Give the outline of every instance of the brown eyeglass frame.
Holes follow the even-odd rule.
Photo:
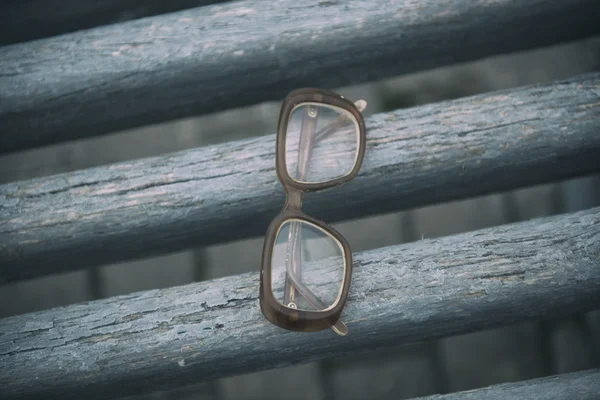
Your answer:
[[[272,323],[282,328],[293,331],[312,332],[331,328],[341,335],[347,334],[347,327],[340,319],[349,291],[352,272],[352,252],[345,238],[333,228],[325,223],[309,216],[302,211],[302,196],[304,192],[312,192],[340,185],[353,179],[359,172],[364,156],[366,144],[366,130],[362,113],[353,102],[334,92],[315,88],[303,88],[292,91],[284,100],[280,112],[276,141],[276,172],[286,194],[286,200],[282,210],[270,223],[267,230],[262,254],[260,284],[260,304],[263,315]],[[279,230],[288,220],[297,220],[314,225],[329,234],[341,244],[345,263],[345,270],[341,293],[334,305],[321,311],[302,310],[286,306],[277,301],[273,294],[271,284],[271,259]],[[303,103],[315,103],[334,106],[347,111],[355,118],[359,129],[359,134],[357,154],[353,168],[347,175],[323,183],[307,183],[296,181],[289,176],[286,164],[286,140],[288,121],[294,108]],[[297,281],[292,283],[298,291],[299,295],[309,302],[310,293],[303,292],[301,283]],[[320,302],[315,296],[311,301]],[[286,287],[288,277],[286,271]]]

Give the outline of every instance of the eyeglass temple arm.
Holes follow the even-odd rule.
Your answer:
[[[317,124],[317,114],[309,115],[313,110],[309,107],[304,110],[301,123],[301,131],[299,137],[299,149],[297,166],[296,171],[296,178],[301,181],[305,180],[312,147],[312,143],[315,139],[315,132]],[[286,270],[292,269],[297,276],[301,277],[301,231],[298,223],[291,221],[286,252]],[[295,290],[294,286],[289,283],[286,275],[284,291],[284,302],[286,306],[290,306],[294,305]]]
[[[299,295],[303,297],[310,306],[317,310],[323,310],[327,308],[327,305],[320,300],[312,291],[306,287],[296,275],[293,271],[287,270],[287,278],[294,286],[297,290]],[[336,333],[342,336],[346,336],[348,329],[344,322],[340,319],[332,328]]]
[[[323,128],[317,132],[315,136],[317,141],[321,140],[331,133],[335,132],[335,130],[344,124],[348,118],[346,114],[341,114],[340,116]],[[367,101],[360,99],[354,103],[359,112],[363,112],[367,105]]]
[[[299,290],[301,296],[315,309],[322,309],[327,308],[325,304],[307,288],[301,284],[299,277],[301,273],[301,254],[299,253],[301,237],[300,224],[296,223],[291,223],[290,230],[290,235],[288,242],[286,265],[286,275],[284,293],[284,302],[286,306],[293,302],[295,291],[294,285],[298,288],[302,285],[302,290]],[[297,178],[301,181],[305,179],[314,143],[322,139],[333,132],[347,121],[347,116],[343,114],[323,128],[314,134],[316,127],[316,118],[310,118],[306,113],[303,117],[299,145],[299,159],[297,165]],[[340,320],[331,328],[337,333],[344,336],[348,330],[346,325]],[[367,102],[361,99],[354,103],[360,113],[366,108]],[[293,277],[295,278],[293,284],[289,278]]]

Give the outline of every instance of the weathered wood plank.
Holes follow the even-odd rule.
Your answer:
[[[501,384],[474,390],[443,395],[437,395],[417,398],[413,400],[509,400],[529,400],[533,399],[546,400],[569,400],[573,399],[584,400],[597,400],[600,392],[600,369],[593,369],[583,371],[524,381]]]
[[[264,234],[268,223],[283,205],[284,197],[274,169],[274,135],[228,143],[44,178],[0,185],[0,281],[9,281],[78,268],[156,255],[192,247],[229,241]],[[566,178],[600,170],[600,105],[598,101],[600,74],[593,74],[553,84],[500,92],[376,115],[367,119],[368,143],[363,167],[355,180],[338,188],[305,196],[306,212],[329,222],[376,214]]]
[[[329,330],[311,334],[288,332],[268,323],[261,315],[258,304],[258,273],[251,273],[166,289],[143,292],[0,320],[0,397],[7,399],[62,398],[82,398],[97,399],[168,388],[228,376],[379,349],[425,339],[475,331],[525,320],[560,316],[600,308],[600,207],[590,210],[401,245],[387,247],[356,254],[352,287],[343,317],[349,328],[348,337],[338,338]],[[252,260],[257,269],[260,260]]]
[[[283,0],[273,7],[271,3],[258,0],[246,0],[187,10],[3,48],[0,56],[0,152],[6,152],[99,134],[269,100],[278,100],[292,89],[303,86],[338,87],[465,61],[587,37],[600,33],[600,3],[596,0],[444,0],[401,1],[365,0],[338,2],[314,0]]]
[[[21,0],[17,1],[0,2],[0,45],[12,44],[75,31],[106,24],[116,23],[139,18],[186,9],[219,2],[219,0],[172,0],[167,2],[160,0],[146,0],[142,2],[135,0],[98,0],[92,1],[70,0]]]

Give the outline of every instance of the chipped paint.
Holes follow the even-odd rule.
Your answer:
[[[254,14],[256,13],[256,10],[251,8],[241,7],[231,9],[222,11],[218,11],[212,14],[213,16],[218,17],[239,17]]]

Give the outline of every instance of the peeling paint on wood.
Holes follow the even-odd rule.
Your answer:
[[[600,392],[600,369],[589,370],[517,382],[511,382],[473,390],[443,395],[438,395],[422,397],[413,400],[529,400],[533,399],[556,400],[597,400]]]
[[[375,350],[422,340],[502,326],[526,320],[557,317],[600,308],[600,207],[586,211],[534,220],[451,236],[362,252],[355,255],[353,283],[343,317],[349,328],[349,335],[341,339],[329,330],[312,334],[289,332],[268,323],[261,315],[258,303],[258,272],[165,289],[148,291],[8,318],[0,320],[0,395],[3,399],[72,398],[100,399],[175,387],[233,375]],[[516,271],[520,278],[504,280],[496,278]]]
[[[98,0],[88,3],[77,0],[30,0],[21,2],[0,2],[0,45],[12,44],[80,30],[107,24],[120,23],[129,20],[196,7],[220,2],[217,0],[172,0],[167,2],[160,0],[147,0],[141,3],[137,0]]]
[[[0,283],[63,271],[151,256],[198,246],[225,242],[264,234],[267,224],[283,206],[284,196],[275,174],[274,135],[270,135],[95,168],[0,186],[0,246]],[[600,171],[600,108],[594,86],[600,83],[600,74],[595,73],[551,84],[511,90],[374,115],[367,119],[367,148],[363,166],[356,179],[340,187],[305,196],[306,212],[329,223],[553,181]]]
[[[292,89],[303,86],[332,88],[375,80],[500,54],[550,45],[600,34],[600,3],[596,0],[419,0],[359,0],[325,3],[318,0],[283,0],[273,7],[270,1],[246,0],[202,7],[96,28],[36,41],[2,47],[0,58],[0,152],[8,152],[116,131],[271,100],[279,100]]]

